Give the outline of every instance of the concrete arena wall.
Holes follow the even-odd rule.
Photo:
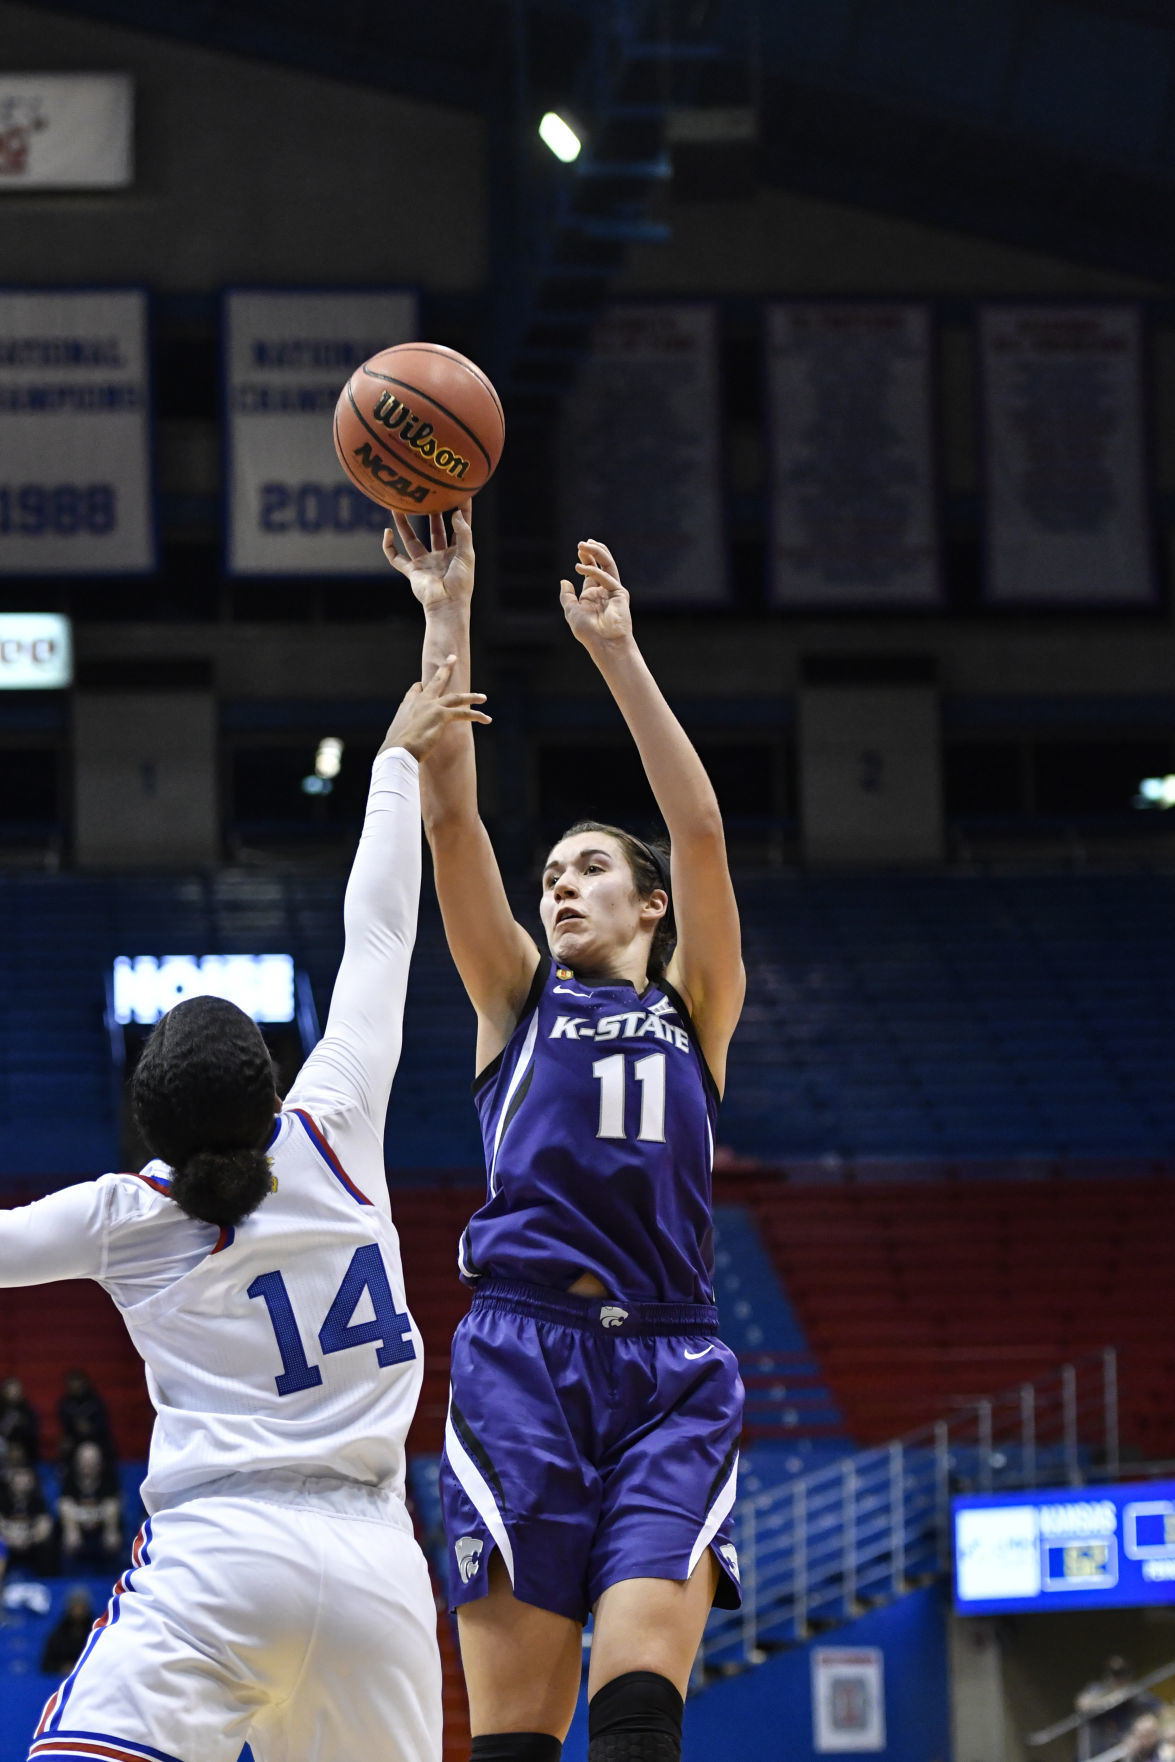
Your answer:
[[[4,282],[57,284],[141,281],[163,290],[210,290],[229,283],[417,283],[457,291],[480,288],[486,276],[487,236],[484,132],[479,118],[469,112],[310,75],[0,0],[0,41],[4,65],[12,72],[130,71],[135,81],[135,184],[128,191],[0,194],[0,262]]]

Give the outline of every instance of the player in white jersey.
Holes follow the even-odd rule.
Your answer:
[[[261,1762],[439,1762],[442,1700],[434,1596],[404,1503],[404,1442],[422,1380],[420,1337],[408,1311],[383,1162],[383,1122],[397,1060],[420,877],[418,761],[453,720],[484,720],[478,694],[446,694],[448,668],[406,696],[375,762],[364,827],[345,898],[346,942],[325,1033],[282,1105],[261,1031],[224,999],[197,998],[178,1004],[155,1028],[135,1074],[135,1111],[155,1159],[139,1175],[111,1174],[0,1215],[0,1287],[92,1276],[112,1295],[144,1360],[156,1418],[143,1497],[149,1516],[76,1668],[47,1703],[28,1754],[43,1762],[234,1762],[246,1740]]]

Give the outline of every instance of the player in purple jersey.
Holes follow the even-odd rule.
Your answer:
[[[543,869],[540,912],[548,953],[515,921],[478,807],[472,738],[449,730],[422,769],[422,808],[450,950],[478,1015],[475,1095],[485,1142],[489,1191],[461,1241],[460,1268],[475,1297],[453,1343],[451,1400],[442,1473],[450,1578],[470,1702],[474,1762],[557,1762],[579,1693],[582,1622],[596,1615],[589,1678],[589,1762],[673,1762],[680,1755],[683,1697],[710,1605],[737,1603],[737,1558],[727,1530],[735,1492],[742,1391],[734,1356],[717,1337],[712,1285],[710,1182],[717,1105],[744,992],[738,918],[718,804],[700,759],[665,701],[634,640],[627,594],[607,546],[587,540],[559,594],[568,625],[596,663],[631,732],[671,839],[671,857],[600,821],[580,822],[556,842]],[[423,673],[456,652],[451,689],[466,689],[474,560],[468,505],[454,515],[452,543],[435,517],[428,550],[399,516],[384,548],[426,610]]]

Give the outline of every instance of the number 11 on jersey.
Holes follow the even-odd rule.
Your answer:
[[[640,1122],[637,1137],[641,1141],[665,1142],[666,1055],[658,1051],[637,1060],[633,1067],[633,1076],[641,1088]],[[623,1139],[625,1135],[625,1109],[627,1073],[625,1053],[617,1053],[593,1062],[592,1073],[600,1085],[600,1102],[597,1138]]]

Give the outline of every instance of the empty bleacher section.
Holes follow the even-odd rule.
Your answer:
[[[851,1434],[864,1444],[895,1436],[991,1389],[1039,1377],[1059,1363],[1113,1344],[1121,1350],[1121,1434],[1125,1451],[1158,1459],[1175,1458],[1175,1355],[1155,1304],[1164,1285],[1166,1245],[1175,1230],[1175,1181],[1155,1178],[814,1186],[748,1179],[738,1186],[754,1215]]]
[[[725,1144],[740,1154],[802,1162],[824,1159],[1008,1158],[1023,1155],[1158,1157],[1169,1154],[1175,1120],[1175,940],[1171,936],[1175,878],[1155,875],[772,878],[741,884],[750,990],[735,1046],[721,1128]],[[289,951],[310,978],[322,1019],[342,943],[342,876],[229,871],[214,876],[132,879],[68,876],[0,877],[0,911],[22,930],[0,946],[0,1157],[7,1172],[52,1175],[88,1173],[113,1161],[119,1137],[109,1044],[103,1023],[105,977],[116,953]],[[477,1168],[481,1151],[467,1088],[472,1071],[472,1015],[446,955],[434,902],[426,886],[410,990],[403,1061],[389,1116],[388,1159],[392,1170]]]
[[[1175,1092],[1168,1077],[1175,1063],[1175,877],[1153,874],[1030,877],[851,877],[758,881],[741,885],[749,981],[747,1010],[735,1044],[722,1135],[737,1150],[796,1157],[1006,1157],[1035,1152],[1073,1156],[1169,1155],[1175,1124]]]
[[[716,1282],[723,1338],[737,1352],[746,1393],[740,1484],[744,1492],[755,1492],[842,1456],[850,1446],[842,1415],[777,1275],[749,1210],[738,1203],[722,1203],[715,1206]]]

